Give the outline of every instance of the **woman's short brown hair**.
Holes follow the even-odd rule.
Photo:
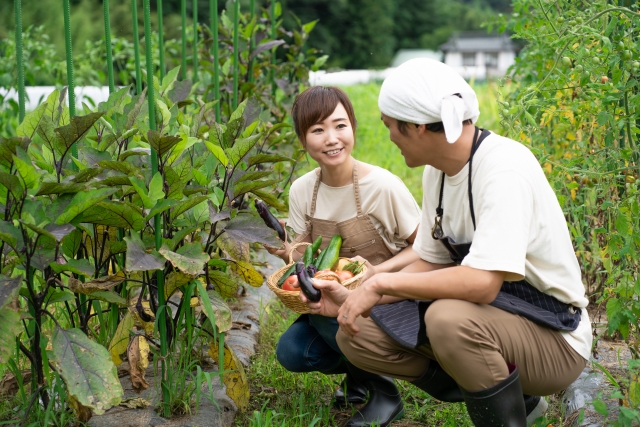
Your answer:
[[[357,126],[357,122],[352,104],[347,95],[344,91],[336,87],[313,86],[300,93],[296,98],[293,104],[292,111],[292,115],[295,131],[302,144],[306,146],[306,133],[312,126],[323,121],[332,114],[338,105],[342,104],[346,111],[354,132],[354,143],[355,141],[355,131]]]

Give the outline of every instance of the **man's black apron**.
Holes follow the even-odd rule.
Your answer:
[[[524,317],[538,324],[560,331],[573,331],[578,327],[581,317],[581,310],[570,305],[560,302],[555,298],[540,291],[528,283],[524,280],[513,282],[504,282],[497,297],[490,305],[511,313]],[[384,331],[402,345],[409,348],[416,348],[428,342],[424,317],[427,309],[433,301],[425,301],[405,300],[395,303],[376,306],[371,309],[371,317]],[[459,265],[469,252],[472,243],[457,243],[450,238],[445,236],[441,227],[443,211],[442,204],[445,174],[442,173],[439,197],[439,204],[436,210],[436,218],[432,233],[433,238],[440,241],[448,251],[453,262]],[[482,142],[491,132],[476,128],[469,162],[468,183],[468,191],[469,203],[474,230],[476,226],[472,190],[472,161],[475,153]]]

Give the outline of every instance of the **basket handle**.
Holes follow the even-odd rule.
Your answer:
[[[294,262],[293,257],[293,251],[299,247],[302,246],[309,246],[312,244],[308,242],[300,242],[293,245],[292,246],[289,253],[289,263],[287,264],[291,264]]]

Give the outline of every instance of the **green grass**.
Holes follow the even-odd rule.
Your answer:
[[[353,104],[358,124],[355,149],[353,153],[354,157],[361,161],[379,166],[388,170],[402,179],[420,205],[422,198],[422,167],[411,169],[407,167],[399,150],[389,139],[389,133],[380,119],[380,113],[377,100],[380,88],[378,83],[367,84],[344,87]],[[502,129],[500,125],[500,119],[498,111],[498,88],[496,84],[472,84],[479,98],[481,115],[478,121],[478,126],[500,133]],[[316,162],[309,158],[309,164],[302,168],[301,174],[318,166]]]
[[[353,407],[340,411],[331,408],[332,395],[342,379],[342,375],[327,376],[319,373],[311,373],[301,374],[288,372],[276,361],[275,348],[278,339],[281,335],[298,316],[277,301],[268,307],[269,316],[261,321],[261,331],[258,350],[247,371],[251,392],[250,407],[248,411],[238,414],[234,424],[239,427],[291,427],[334,426],[341,425],[352,415]],[[402,393],[406,411],[405,419],[392,423],[394,427],[441,426],[472,426],[463,404],[447,404],[437,401],[407,382],[396,381]]]

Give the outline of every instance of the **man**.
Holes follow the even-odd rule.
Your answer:
[[[376,274],[352,292],[329,281],[314,281],[324,296],[319,303],[308,303],[312,313],[337,316],[340,327],[336,340],[349,361],[360,368],[381,375],[407,380],[443,401],[465,401],[470,416],[476,426],[525,426],[546,411],[546,401],[538,397],[558,393],[574,381],[583,369],[590,355],[592,338],[581,274],[562,210],[537,160],[524,145],[473,126],[479,115],[477,98],[472,88],[448,66],[436,61],[415,58],[394,70],[382,85],[379,101],[383,121],[410,168],[426,165],[423,178],[424,194],[421,225],[413,248],[422,258],[399,272]],[[391,420],[378,420],[383,427]]]

